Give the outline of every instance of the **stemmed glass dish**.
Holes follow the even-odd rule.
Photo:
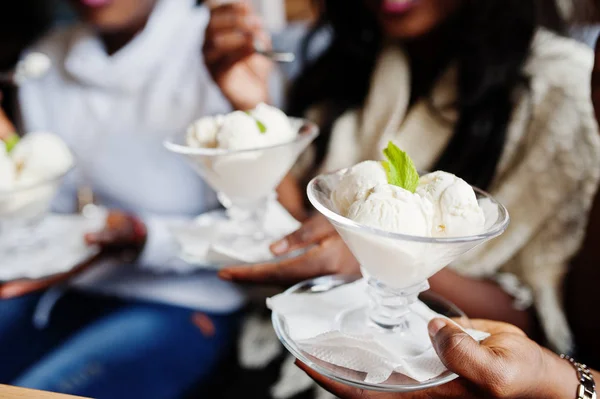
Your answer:
[[[335,320],[336,328],[341,332],[350,336],[379,337],[389,345],[409,348],[408,356],[417,356],[432,348],[427,331],[427,321],[410,307],[417,302],[421,293],[429,289],[427,279],[471,249],[503,233],[508,226],[509,218],[506,208],[485,192],[474,188],[477,200],[484,212],[486,220],[482,233],[473,236],[436,238],[413,236],[389,232],[360,224],[339,214],[329,197],[346,170],[336,172],[318,176],[309,183],[307,190],[309,199],[313,206],[330,221],[360,263],[363,275],[368,281],[367,289],[370,302],[358,307],[349,307],[340,311]],[[284,321],[274,313],[273,318],[276,330],[286,346],[310,366],[315,365],[315,370],[339,381],[366,389],[401,392],[425,388],[447,382],[451,376],[445,375],[421,383],[401,378],[395,372],[387,382],[379,384],[369,383],[352,373],[335,365],[304,356],[301,347],[291,340],[283,327]],[[456,315],[456,308],[438,297],[436,311],[447,309],[443,314]]]
[[[241,150],[231,150],[216,148],[199,148],[186,145],[185,134],[178,134],[167,139],[164,144],[168,150],[183,156],[194,169],[217,193],[219,201],[226,209],[228,227],[226,233],[220,233],[216,226],[214,244],[229,247],[239,244],[247,247],[262,246],[279,238],[265,225],[265,216],[270,204],[278,199],[274,190],[295,163],[299,156],[318,135],[318,127],[307,120],[290,118],[291,126],[299,133],[294,140],[286,143],[253,149]]]
[[[63,180],[70,169],[59,175],[32,184],[5,191],[0,190],[0,257],[23,254],[33,249],[41,249],[47,242],[48,238],[40,227]]]

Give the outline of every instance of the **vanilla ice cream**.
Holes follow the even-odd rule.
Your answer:
[[[16,178],[16,169],[14,163],[7,153],[5,144],[0,140],[0,191],[7,191],[11,190],[14,186]]]
[[[249,112],[253,118],[263,123],[266,129],[265,135],[267,136],[267,140],[272,144],[289,142],[295,139],[297,135],[297,131],[293,129],[287,116],[284,112],[277,108],[261,103],[255,109]]]
[[[382,184],[373,188],[364,200],[358,200],[351,205],[348,211],[347,217],[361,224],[391,232],[416,236],[427,236],[431,230],[431,226],[433,215],[433,206],[430,201],[399,187],[387,184]]]
[[[478,203],[474,192],[471,186],[463,180],[450,173],[439,171],[424,176],[420,178],[417,194],[430,201],[434,207],[433,225],[431,235],[435,237],[454,237],[476,235],[483,231],[485,223],[484,213]]]
[[[186,140],[189,147],[218,148],[232,150],[246,150],[263,148],[293,141],[297,137],[298,131],[294,129],[285,113],[274,107],[264,104],[259,104],[256,108],[248,112],[236,111],[224,116],[206,117],[199,119],[188,128]]]
[[[10,153],[6,153],[5,146],[0,140],[0,219],[24,220],[34,218],[47,211],[61,181],[60,176],[66,173],[74,163],[73,156],[64,142],[57,136],[50,133],[41,132],[28,134],[17,143]]]
[[[17,186],[21,186],[32,185],[45,180],[57,177],[65,173],[74,163],[73,157],[67,145],[57,136],[51,133],[43,132],[29,133],[23,138],[19,142],[10,153],[10,157],[16,166],[17,170],[17,178],[16,182]]]
[[[434,237],[463,237],[476,235],[484,232],[485,216],[477,201],[475,192],[467,183],[453,175],[445,172],[435,172],[419,178],[410,158],[391,143],[384,153],[388,159],[387,163],[368,161],[360,163],[346,171],[317,178],[324,180],[315,186],[327,185],[329,190],[309,188],[315,197],[311,199],[366,228],[358,228],[331,218],[333,224],[368,276],[377,279],[391,287],[399,289],[420,289],[423,282],[454,260],[456,256],[467,251],[482,241],[474,240],[456,244],[427,239]],[[402,234],[410,237],[400,237],[373,232],[365,227],[369,227],[395,234]]]
[[[337,185],[332,192],[331,199],[336,209],[341,215],[346,216],[352,204],[360,200],[365,200],[373,188],[378,185],[387,184],[387,178],[385,170],[380,162],[374,161],[365,161],[354,166],[346,171]]]
[[[218,115],[213,117],[207,117],[199,119],[193,123],[188,128],[186,138],[188,145],[193,147],[216,148],[218,145],[217,138],[217,134],[223,123],[224,115]]]
[[[225,117],[221,126],[217,134],[217,142],[219,148],[234,150],[245,150],[270,146],[269,139],[265,133],[260,131],[257,121],[253,117],[246,113],[241,111],[235,111]]]
[[[485,216],[477,201],[474,191],[465,181],[449,173],[443,172],[435,172],[421,177],[417,189],[414,194],[400,187],[388,184],[386,172],[380,161],[364,161],[347,170],[333,189],[330,198],[336,210],[339,214],[362,224],[391,232],[426,237],[454,237],[475,235],[483,231],[485,223]]]

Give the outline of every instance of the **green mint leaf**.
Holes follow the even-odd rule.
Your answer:
[[[265,134],[267,130],[266,126],[259,120],[255,117],[252,115],[250,111],[244,111],[247,115],[251,116],[256,122],[258,128],[260,132],[260,133]]]
[[[255,118],[255,120],[259,129],[259,131],[263,134],[265,134],[267,130],[266,126],[259,120]]]
[[[419,176],[412,160],[407,153],[399,149],[394,143],[390,141],[387,148],[383,150],[383,152],[388,161],[382,161],[382,165],[386,171],[389,184],[398,186],[413,193],[415,192],[419,181]]]
[[[20,141],[20,137],[16,134],[13,134],[4,139],[4,140],[7,152],[11,152],[13,149],[18,143]]]

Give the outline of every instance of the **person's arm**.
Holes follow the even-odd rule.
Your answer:
[[[105,253],[115,253],[122,259],[126,261],[135,261],[144,267],[155,269],[185,267],[186,263],[178,258],[178,247],[170,230],[178,224],[185,223],[189,219],[177,217],[150,215],[139,216],[118,211],[110,211],[104,228],[100,231],[87,233],[85,237],[87,243],[91,245],[99,245]]]
[[[430,286],[432,290],[456,305],[472,318],[482,318],[506,322],[517,326],[531,336],[537,335],[536,321],[532,312],[528,310],[519,310],[514,307],[514,298],[494,282],[484,279],[480,280],[462,276],[447,267],[429,279]]]
[[[600,247],[597,242],[600,237],[600,191],[595,197],[590,216],[583,245],[578,254],[573,260],[564,285],[564,301],[569,323],[572,330],[577,347],[586,349],[581,355],[584,361],[594,364],[600,364],[600,311],[590,311],[590,307],[598,303],[597,285],[600,280]],[[600,40],[596,42],[595,62],[591,82],[592,98],[597,119],[600,120]],[[600,1],[597,1],[598,6],[597,10],[600,10]],[[600,20],[599,15],[594,16]],[[586,17],[592,17],[589,13]]]

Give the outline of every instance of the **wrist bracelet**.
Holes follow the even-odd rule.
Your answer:
[[[579,386],[577,391],[577,395],[576,399],[596,399],[597,397],[595,389],[595,383],[592,375],[588,367],[584,364],[578,363],[572,358],[563,354],[559,355],[563,359],[568,360],[571,364],[576,370],[579,382]]]

